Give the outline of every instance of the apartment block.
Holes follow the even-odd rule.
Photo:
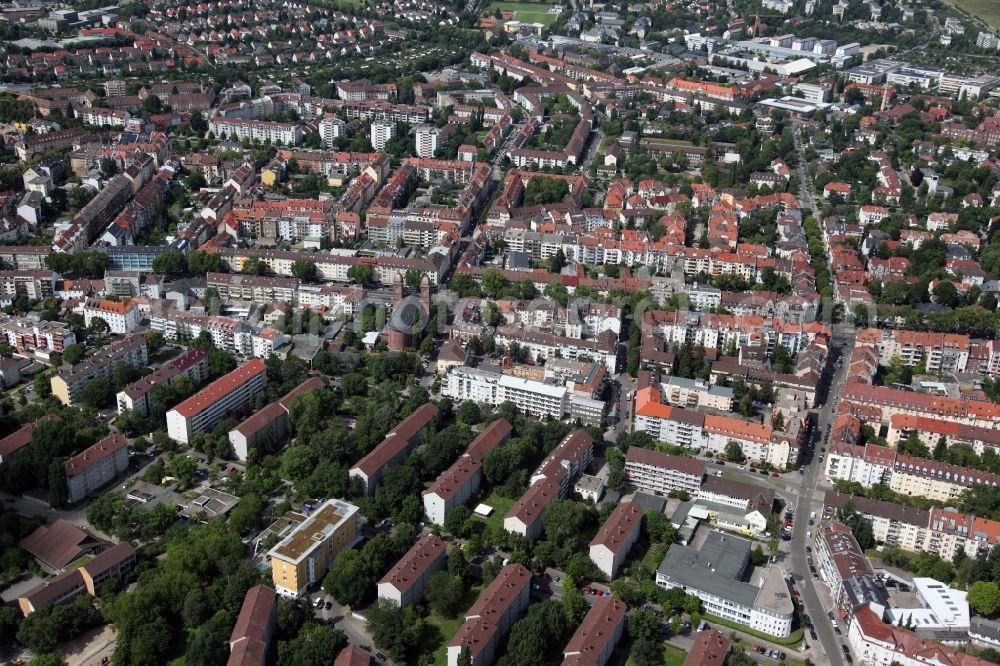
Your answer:
[[[277,595],[272,588],[262,585],[256,585],[247,591],[242,606],[229,640],[230,656],[226,666],[263,666],[276,623]]]
[[[85,323],[88,327],[97,319],[104,321],[108,326],[111,333],[120,335],[130,333],[138,326],[141,321],[142,315],[137,303],[129,299],[119,301],[89,298],[84,302],[83,311]]]
[[[12,270],[0,271],[0,297],[5,303],[9,303],[19,296],[23,296],[31,300],[41,300],[52,296],[55,290],[56,274],[49,270],[41,269],[37,270]]]
[[[457,401],[469,400],[482,404],[496,406],[510,400],[523,412],[541,418],[546,416],[560,420],[569,410],[569,390],[564,386],[509,375],[487,369],[456,366],[448,374],[441,393]]]
[[[636,489],[660,495],[666,495],[676,491],[685,491],[692,495],[697,494],[704,478],[706,467],[704,461],[682,456],[669,455],[658,451],[631,446],[626,453],[625,466],[625,475],[629,485]]]
[[[65,461],[64,468],[68,485],[68,502],[72,504],[78,502],[94,492],[123,472],[128,468],[127,439],[121,433],[116,432]]]
[[[358,532],[358,506],[332,498],[320,506],[304,521],[268,552],[275,587],[279,595],[294,598],[302,596],[309,586],[321,582],[337,555],[355,542]]]
[[[582,622],[563,650],[562,666],[605,666],[608,662],[623,634],[628,608],[621,600],[613,595],[596,599]]]
[[[849,586],[853,580],[863,578],[874,579],[874,571],[867,557],[854,537],[849,527],[837,521],[824,521],[818,526],[813,545],[815,562],[821,578],[829,588],[835,601],[839,602],[845,593],[845,587]]]
[[[856,344],[871,344],[880,351],[880,364],[887,365],[897,358],[904,364],[912,367],[923,364],[928,372],[965,372],[968,364],[971,341],[968,335],[889,329],[879,329],[870,328],[859,331]]]
[[[546,458],[531,477],[531,484],[515,505],[506,514],[504,520],[504,529],[522,536],[529,540],[534,540],[541,534],[541,518],[546,507],[555,499],[567,497],[572,489],[574,481],[587,467],[592,459],[593,439],[582,429],[571,432]]]
[[[30,444],[32,440],[32,434],[35,428],[38,424],[58,418],[55,414],[49,414],[38,419],[22,427],[13,433],[0,440],[0,464],[9,463],[18,452]]]
[[[105,550],[79,567],[64,572],[30,590],[18,598],[18,604],[22,613],[26,616],[44,606],[66,603],[84,593],[97,597],[106,583],[112,580],[120,580],[123,575],[133,568],[136,560],[134,548],[126,541]]]
[[[288,437],[290,426],[289,413],[291,404],[297,396],[312,390],[323,389],[327,383],[320,377],[309,377],[278,401],[268,404],[247,418],[229,432],[229,441],[238,460],[246,460],[249,451],[267,445],[273,450],[283,445]]]
[[[417,409],[387,434],[384,440],[349,470],[350,477],[361,479],[366,494],[373,494],[376,486],[386,471],[391,467],[399,464],[406,455],[423,440],[423,433],[437,414],[437,406],[429,402]]]
[[[134,335],[112,343],[73,366],[62,366],[56,375],[50,379],[52,394],[65,405],[72,405],[77,402],[84,387],[91,381],[97,379],[109,380],[114,365],[119,362],[123,362],[133,368],[141,368],[148,362],[146,342],[142,335]]]
[[[170,385],[180,377],[188,377],[195,385],[199,385],[208,379],[209,375],[206,350],[199,348],[194,348],[172,359],[157,369],[122,389],[116,396],[119,414],[127,410],[131,410],[144,419],[150,412],[150,393],[157,386]]]
[[[283,333],[273,328],[262,325],[255,328],[245,322],[230,318],[214,315],[204,315],[175,309],[170,302],[156,301],[151,303],[150,328],[161,333],[168,340],[189,340],[197,337],[203,332],[208,334],[216,347],[247,357],[266,358],[285,342]]]
[[[167,412],[166,416],[168,435],[174,440],[188,445],[196,434],[210,429],[221,419],[249,408],[253,402],[263,391],[266,380],[266,365],[261,359],[252,359],[209,385]]]
[[[622,502],[616,506],[609,517],[590,543],[589,548],[590,558],[609,580],[616,578],[618,572],[639,536],[643,514],[642,510],[631,502]]]
[[[285,123],[251,119],[215,117],[209,120],[209,130],[218,138],[258,141],[284,145],[297,145],[302,142],[303,134],[302,127],[294,123]]]
[[[984,402],[979,402],[901,390],[880,386],[874,386],[859,380],[849,380],[841,391],[841,403],[854,409],[862,407],[877,409],[882,424],[888,424],[894,415],[901,414],[934,418],[942,418],[958,423],[995,429],[1000,421],[1000,405]]]
[[[416,543],[379,582],[377,587],[379,598],[391,600],[401,607],[418,603],[422,600],[432,576],[446,566],[447,560],[447,544],[438,537],[431,534],[421,538]]]
[[[731,388],[709,383],[703,380],[693,380],[681,377],[669,377],[661,386],[665,399],[670,404],[691,409],[700,408],[709,408],[724,411],[730,411],[733,403],[733,392]]]
[[[447,652],[448,666],[458,666],[463,648],[467,647],[471,657],[470,666],[490,666],[494,663],[498,647],[510,628],[528,606],[530,593],[531,573],[520,564],[509,564],[503,568],[494,580],[486,588],[466,614],[464,623],[448,644]]]
[[[499,419],[489,424],[469,445],[464,453],[444,472],[435,481],[423,494],[424,510],[428,520],[437,525],[443,525],[448,512],[454,507],[466,503],[478,492],[482,475],[481,470],[483,460],[489,451],[507,441],[512,431],[512,426],[504,419]]]

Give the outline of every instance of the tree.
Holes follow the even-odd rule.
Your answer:
[[[185,656],[185,664],[193,666],[213,666],[220,663],[226,659],[229,652],[228,639],[231,631],[229,627],[225,612],[220,610],[207,622],[201,625],[193,637],[189,640]]]
[[[69,500],[69,492],[67,478],[65,471],[64,461],[61,457],[52,461],[49,467],[48,478],[49,476],[49,490],[48,494],[49,504],[54,508],[61,508],[66,506]]]
[[[461,579],[452,575],[446,570],[436,572],[430,580],[427,589],[427,599],[432,609],[440,615],[446,617],[453,617],[462,609],[465,587]]]
[[[153,271],[158,274],[165,275],[179,275],[185,273],[188,268],[188,260],[182,252],[176,251],[170,251],[154,258],[152,264]]]
[[[99,166],[101,171],[106,177],[110,177],[118,173],[118,166],[114,159],[109,157],[104,157],[100,159]]]
[[[504,289],[506,281],[499,269],[492,267],[485,271],[482,277],[482,286],[487,295],[493,298],[498,297]]]
[[[323,581],[323,589],[340,603],[349,606],[359,605],[366,597],[374,580],[367,572],[360,550],[347,550],[338,555]]]
[[[85,187],[73,187],[68,194],[68,203],[70,207],[77,210],[82,208],[92,199],[94,195],[93,191]]]
[[[83,359],[84,351],[83,347],[77,344],[70,344],[63,350],[63,361],[70,365],[74,365]]]
[[[303,281],[310,282],[315,280],[317,276],[317,267],[314,262],[306,260],[297,260],[292,263],[291,271],[293,276],[298,279]]]
[[[374,280],[374,268],[369,264],[357,264],[350,267],[347,272],[347,275],[349,279],[356,283],[364,285],[371,284]]]
[[[101,379],[93,379],[85,385],[80,394],[80,399],[83,404],[95,410],[102,408],[111,404],[114,398],[114,393],[111,385],[108,381]]]
[[[330,663],[331,659],[347,645],[346,635],[342,632],[323,625],[306,624],[295,638],[289,641],[281,641],[278,645],[278,666],[326,666]]]
[[[977,614],[988,617],[994,615],[1000,608],[1000,586],[997,582],[991,581],[977,581],[969,588],[968,597],[968,603]]]
[[[380,599],[369,611],[368,626],[375,644],[388,653],[391,658],[398,661],[405,660],[419,645],[424,623],[413,605],[401,609],[394,601]]]
[[[479,423],[482,419],[482,415],[481,410],[478,404],[469,400],[463,402],[459,410],[458,416],[460,421],[465,424],[470,426]]]
[[[561,283],[556,282],[548,283],[542,293],[547,298],[552,300],[562,307],[567,307],[569,296],[566,286]]]
[[[194,459],[186,456],[176,455],[170,460],[170,467],[171,475],[177,479],[177,484],[179,489],[186,489],[193,485],[196,481],[197,463]]]
[[[653,639],[643,638],[633,642],[630,654],[632,660],[636,666],[661,666],[663,663],[663,657],[661,645]]]
[[[729,440],[725,446],[724,451],[724,456],[729,460],[735,462],[742,462],[744,459],[743,451],[739,443],[734,440]]]

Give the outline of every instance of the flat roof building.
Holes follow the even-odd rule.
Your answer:
[[[757,585],[747,582],[753,569],[750,559],[752,541],[712,530],[699,550],[679,544],[671,545],[656,574],[656,584],[666,589],[677,587],[700,598],[706,611],[772,636],[785,637],[791,633],[795,609],[788,586],[778,569],[773,567],[766,570]]]
[[[75,365],[65,365],[50,379],[52,394],[65,405],[72,405],[77,402],[84,387],[91,381],[97,379],[110,379],[114,364],[122,362],[133,368],[144,367],[148,360],[145,339],[142,335],[132,335],[104,347]]]
[[[698,492],[705,474],[705,462],[694,458],[667,454],[654,450],[630,446],[626,454],[625,465],[625,475],[629,484],[639,490],[664,495],[674,491],[684,491],[694,494]]]
[[[331,499],[320,506],[304,521],[268,552],[272,570],[272,576],[277,592],[283,596],[295,598],[302,596],[309,586],[322,580],[337,555],[356,541],[358,530],[358,507],[342,500]]]

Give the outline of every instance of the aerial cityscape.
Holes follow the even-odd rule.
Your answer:
[[[0,665],[33,666],[985,666],[1000,662],[1000,3],[984,0],[169,0],[5,0],[0,7]]]

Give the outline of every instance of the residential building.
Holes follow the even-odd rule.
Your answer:
[[[384,152],[386,143],[396,138],[397,128],[395,121],[378,119],[372,122],[370,129],[370,137],[372,146],[376,152]]]
[[[643,514],[642,510],[631,502],[623,502],[618,504],[590,543],[589,548],[590,558],[609,580],[616,578],[618,572],[639,536]]]
[[[494,663],[498,648],[503,638],[529,604],[531,574],[522,564],[509,564],[503,568],[494,580],[486,587],[466,614],[464,623],[447,645],[447,666],[457,666],[464,647],[468,647],[471,666],[490,666]]]
[[[318,124],[318,129],[323,147],[328,149],[333,148],[334,140],[344,134],[346,127],[346,123],[335,117],[324,117]]]
[[[114,342],[72,366],[63,365],[50,381],[52,394],[65,405],[73,405],[78,402],[82,389],[91,381],[97,379],[109,380],[115,363],[122,362],[133,368],[140,368],[147,364],[147,349],[144,337],[140,335],[132,335],[122,340]]]
[[[572,490],[574,481],[587,467],[592,459],[593,449],[593,440],[585,430],[580,429],[572,432],[549,454],[531,477],[531,484],[515,505],[506,513],[504,520],[504,529],[519,534],[529,540],[534,540],[540,535],[542,514],[551,501],[558,498],[566,498]]]
[[[295,598],[302,596],[308,587],[321,581],[339,553],[353,545],[358,535],[358,507],[339,499],[331,499],[320,506],[268,552],[275,587],[279,595]]]
[[[168,435],[174,440],[188,445],[196,434],[210,429],[221,419],[248,409],[263,391],[266,380],[266,367],[263,360],[253,359],[213,382],[166,413]]]
[[[22,613],[26,616],[44,606],[65,603],[84,593],[97,597],[105,584],[112,580],[120,581],[123,575],[133,568],[136,560],[135,551],[129,543],[123,542],[104,551],[85,562],[80,567],[67,570],[33,588],[18,598],[18,604]]]
[[[858,609],[851,618],[847,638],[848,645],[860,664],[867,666],[887,666],[892,663],[901,666],[934,666],[942,664],[950,664],[956,666],[988,666],[989,662],[960,651],[956,648],[920,637],[914,632],[884,621],[882,615],[869,604]]]
[[[76,344],[76,338],[72,328],[62,322],[37,320],[30,317],[22,318],[6,318],[0,321],[0,339],[4,339],[16,351],[27,354],[36,354],[46,359],[52,353],[62,354],[66,347],[72,344]]]
[[[683,491],[693,495],[698,492],[705,474],[706,467],[704,461],[684,456],[677,456],[663,453],[659,451],[630,446],[626,454],[625,463],[625,476],[628,484],[636,489],[661,495],[666,495],[672,492]]]
[[[117,431],[112,434],[65,461],[64,466],[68,488],[68,502],[73,505],[88,496],[128,469],[127,438]]]
[[[497,370],[481,367],[475,368],[464,366],[454,366],[448,373],[441,394],[457,401],[469,400],[482,404],[497,406],[506,401],[511,401],[524,413],[542,418],[547,416],[556,419],[561,419],[570,410],[569,391],[565,386],[504,374]]]
[[[481,469],[483,460],[490,451],[508,440],[512,431],[512,425],[503,418],[491,422],[469,445],[464,453],[423,492],[424,511],[429,521],[438,525],[443,525],[448,512],[457,505],[464,504],[478,492],[482,474]]]
[[[750,560],[752,544],[749,540],[712,530],[698,551],[686,545],[673,544],[656,572],[656,584],[665,589],[679,587],[701,599],[705,611],[772,636],[783,637],[790,635],[795,614],[795,606],[786,582],[777,566],[766,569],[758,585],[747,582],[753,567]]]
[[[89,298],[85,302],[83,310],[86,325],[90,327],[93,321],[100,319],[108,325],[110,333],[120,335],[130,333],[138,326],[141,321],[142,315],[137,303],[131,299],[126,299],[119,301]]]
[[[731,649],[731,642],[717,629],[707,629],[698,633],[688,654],[682,666],[724,666]]]
[[[372,495],[378,482],[389,468],[400,463],[405,456],[422,441],[425,430],[437,415],[437,407],[432,403],[426,403],[413,412],[387,434],[383,441],[351,468],[349,472],[351,477],[360,479],[366,494]]]
[[[170,385],[182,376],[188,378],[197,386],[209,378],[207,352],[200,348],[193,348],[172,359],[155,370],[123,388],[116,396],[119,415],[128,409],[141,418],[148,416],[150,411],[150,394],[155,387],[163,385]]]
[[[32,440],[32,434],[37,425],[44,422],[54,420],[58,418],[55,414],[48,414],[24,426],[0,440],[0,464],[9,463],[18,452],[28,446]]]
[[[837,521],[824,521],[818,526],[813,545],[813,555],[820,577],[828,587],[835,602],[847,613],[853,612],[853,604],[847,602],[850,597],[849,589],[860,579],[874,580],[874,571],[868,559],[854,537],[849,527]]]
[[[605,596],[595,600],[581,623],[563,650],[562,666],[606,666],[624,631],[628,608],[621,600],[614,596]]]
[[[442,131],[438,128],[432,125],[427,125],[416,128],[415,133],[416,153],[419,158],[433,158],[442,141]]]
[[[252,141],[267,142],[284,145],[297,145],[302,142],[303,134],[302,127],[295,123],[288,123],[276,122],[253,119],[227,118],[217,116],[209,119],[209,130],[218,138],[232,139],[241,141],[245,139]]]
[[[246,461],[249,451],[264,446],[270,451],[275,451],[285,443],[290,429],[289,413],[291,404],[297,396],[310,391],[324,388],[327,384],[322,378],[314,376],[305,380],[278,401],[267,405],[248,417],[229,432],[229,440],[237,459]]]
[[[239,614],[229,640],[230,656],[226,666],[264,666],[265,660],[276,623],[277,595],[272,588],[258,584],[247,591]]]
[[[418,603],[422,600],[431,577],[447,564],[447,544],[433,533],[420,538],[416,543],[379,582],[377,586],[379,598],[394,601],[398,606],[403,607]]]
[[[699,408],[709,408],[724,411],[730,411],[733,403],[733,392],[731,388],[709,383],[703,380],[695,380],[672,376],[660,385],[666,400],[669,404],[692,409]]]

